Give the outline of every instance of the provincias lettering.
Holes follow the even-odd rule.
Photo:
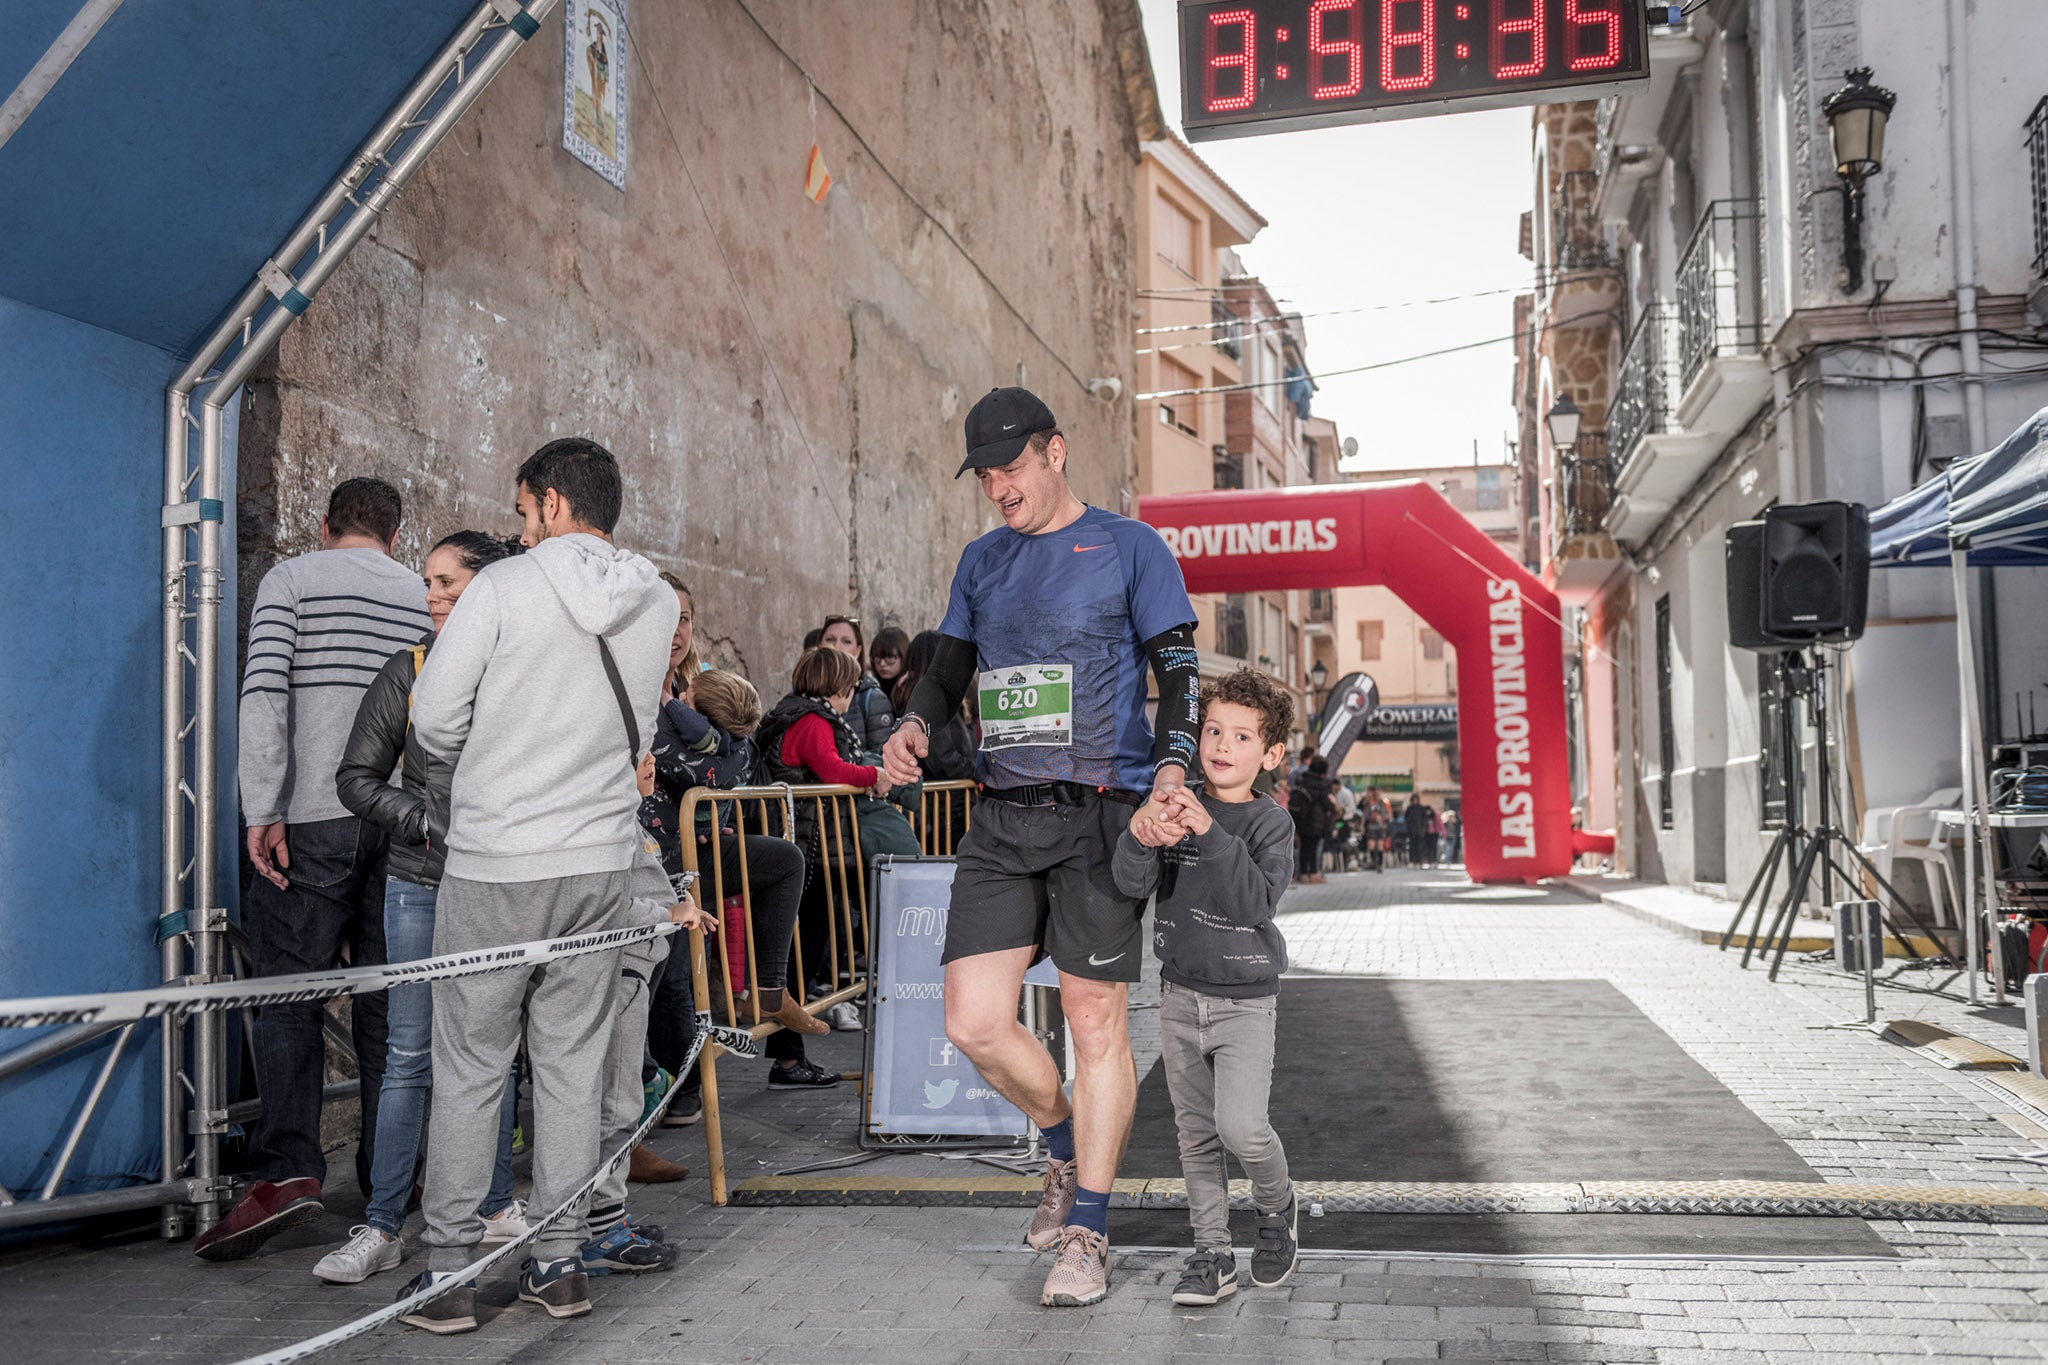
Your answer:
[[[1488,583],[1488,630],[1493,692],[1493,736],[1503,859],[1535,857],[1528,681],[1522,602],[1518,586],[1507,579],[1491,579]]]
[[[1158,528],[1170,551],[1178,558],[1326,552],[1337,548],[1337,518],[1326,517],[1318,519],[1276,520],[1167,527]]]

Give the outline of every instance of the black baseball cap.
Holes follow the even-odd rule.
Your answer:
[[[966,458],[956,473],[956,478],[971,469],[999,467],[1010,463],[1022,453],[1032,435],[1056,429],[1058,422],[1051,410],[1035,395],[1021,387],[994,387],[972,407],[965,421]]]

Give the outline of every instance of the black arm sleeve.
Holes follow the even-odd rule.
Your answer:
[[[1157,682],[1159,695],[1154,750],[1154,770],[1173,764],[1190,773],[1195,769],[1200,723],[1200,680],[1198,655],[1192,625],[1181,625],[1143,642]]]
[[[902,719],[907,720],[914,717],[922,723],[928,736],[935,733],[946,720],[958,714],[976,675],[977,652],[973,642],[942,634],[930,668],[917,680]]]

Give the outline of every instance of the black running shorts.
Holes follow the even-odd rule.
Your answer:
[[[1092,794],[1074,803],[1026,807],[990,798],[975,803],[972,825],[959,843],[943,962],[1027,946],[1038,949],[1033,962],[1050,956],[1059,970],[1077,977],[1113,982],[1137,982],[1142,961],[1144,900],[1125,896],[1115,884],[1110,867],[1116,844],[1137,808]]]

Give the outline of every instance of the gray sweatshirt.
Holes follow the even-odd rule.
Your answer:
[[[676,596],[648,561],[589,534],[550,537],[528,553],[488,565],[466,588],[438,637],[413,691],[412,727],[427,751],[456,764],[451,792],[446,876],[502,884],[628,869],[641,843],[634,764],[651,746],[670,641],[681,611]],[[637,721],[638,752],[630,752],[623,713],[606,676],[595,637],[602,634],[608,642]]]
[[[1120,838],[1113,859],[1113,876],[1122,892],[1136,898],[1155,894],[1155,945],[1163,979],[1206,994],[1242,999],[1277,994],[1287,959],[1285,940],[1272,918],[1292,873],[1294,826],[1288,811],[1262,795],[1246,802],[1223,803],[1204,795],[1201,800],[1214,821],[1209,831],[1167,850],[1144,847],[1128,830]]]
[[[301,824],[350,816],[338,795],[335,776],[364,691],[396,650],[415,644],[432,632],[421,576],[377,549],[348,548],[311,552],[276,564],[261,580],[250,620],[247,663],[239,699],[238,774],[245,825]]]

